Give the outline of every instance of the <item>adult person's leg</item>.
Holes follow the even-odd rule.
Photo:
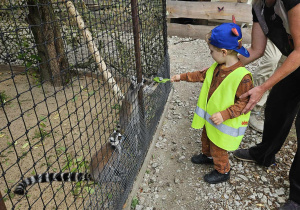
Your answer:
[[[298,113],[300,104],[300,87],[299,83],[300,79],[300,69],[297,70],[281,81],[276,85],[272,89],[267,100],[265,112],[265,123],[263,135],[261,143],[256,146],[249,149],[249,154],[254,158],[257,163],[261,165],[268,166],[275,162],[275,154],[279,151],[286,139],[288,135],[293,122],[297,113]]]
[[[244,149],[237,150],[234,152],[234,156],[239,159],[249,161],[255,161],[259,164],[265,166],[269,166],[275,162],[275,154],[278,152],[285,141],[297,113],[298,113],[300,105],[300,87],[299,83],[300,79],[300,68],[291,74],[277,84],[272,88],[269,96],[267,100],[265,112],[265,123],[264,130],[262,138],[262,142],[251,148],[246,150]]]
[[[251,161],[256,161],[259,165],[268,166],[275,162],[275,154],[279,151],[286,139],[296,115],[297,115],[296,121],[297,141],[298,146],[290,172],[289,178],[290,180],[290,200],[280,209],[300,209],[300,151],[300,87],[299,83],[300,79],[300,68],[299,68],[273,87],[267,100],[265,115],[265,123],[263,135],[261,143],[249,149],[242,149],[234,151],[234,156],[239,159]]]
[[[268,39],[266,47],[265,52],[259,63],[259,68],[254,72],[253,77],[254,86],[258,86],[265,82],[274,72],[277,68],[277,65],[280,59],[282,54],[281,53],[278,49],[273,43],[273,42]],[[263,132],[264,122],[263,116],[261,115],[268,96],[269,95],[269,91],[267,91],[263,96],[261,99],[254,108],[251,113],[249,124],[250,127],[259,132]]]
[[[297,149],[296,154],[293,161],[290,171],[289,175],[290,185],[290,192],[289,199],[299,204],[299,209],[300,207],[300,164],[300,111],[299,111],[297,116],[295,124],[296,128],[297,136]]]

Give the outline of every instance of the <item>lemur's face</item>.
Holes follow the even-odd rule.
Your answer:
[[[130,81],[131,83],[130,82],[130,87],[128,87],[132,90],[136,89],[138,86],[137,77],[133,76],[132,76]],[[147,83],[149,81],[143,77],[142,79],[142,83],[143,85]]]
[[[111,145],[113,146],[117,146],[120,142],[122,138],[122,136],[119,132],[113,131],[115,132],[111,135],[113,136],[110,136],[109,140]]]

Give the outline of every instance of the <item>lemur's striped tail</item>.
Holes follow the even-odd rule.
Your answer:
[[[15,194],[22,195],[24,194],[27,186],[32,185],[36,183],[40,183],[56,181],[72,182],[75,181],[75,182],[87,180],[85,181],[91,181],[92,179],[91,175],[88,173],[83,173],[71,172],[73,173],[68,172],[66,173],[45,173],[36,175],[25,179],[19,183],[16,187],[14,191]]]

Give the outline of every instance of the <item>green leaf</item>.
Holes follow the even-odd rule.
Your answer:
[[[87,94],[90,96],[94,95],[95,91],[91,91]]]
[[[75,102],[77,100],[77,96],[76,96],[71,100]]]
[[[22,149],[26,148],[29,144],[30,143],[25,143],[22,147]]]
[[[37,55],[32,55],[29,57],[35,60],[40,61],[41,61],[41,58]]]
[[[77,163],[78,162],[82,161],[83,156],[79,156],[81,157],[76,158]]]
[[[31,61],[28,61],[28,63],[27,61],[25,65],[28,69],[31,65],[32,66],[33,63]]]
[[[133,197],[131,204],[131,206],[134,210],[135,208],[139,203],[139,201],[137,197]]]
[[[24,41],[23,44],[24,47],[29,47],[29,46],[28,42]]]
[[[40,116],[39,119],[42,121],[46,122],[47,121],[46,118],[48,118],[44,116]]]
[[[92,194],[96,191],[92,188],[87,186],[83,188],[89,193]]]
[[[170,81],[170,79],[166,78],[158,77],[153,78],[154,81],[158,83],[167,83],[165,82]]]

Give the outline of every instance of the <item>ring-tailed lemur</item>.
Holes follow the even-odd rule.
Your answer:
[[[137,82],[137,78],[133,75],[130,79],[130,85],[128,88],[124,98],[122,101],[122,103],[119,114],[119,119],[120,129],[123,134],[127,136],[127,134],[131,133],[131,134],[135,133],[135,136],[128,137],[128,142],[127,143],[131,145],[134,150],[132,151],[136,156],[139,152],[140,153],[138,149],[138,142],[139,142],[138,138],[142,136],[140,136],[141,127],[140,110],[138,99],[138,94],[140,89],[143,88],[143,91],[147,89],[149,84],[145,85],[145,84],[149,81],[144,78],[142,78],[142,82],[140,83]]]
[[[42,183],[56,181],[72,182],[87,181],[93,181],[98,183],[111,182],[117,182],[122,180],[126,173],[126,170],[122,164],[120,164],[120,158],[123,152],[122,149],[122,143],[127,138],[121,135],[126,129],[129,126],[139,132],[140,131],[139,126],[140,122],[138,101],[137,98],[139,89],[143,86],[145,79],[139,85],[137,82],[136,77],[132,77],[130,86],[122,102],[122,105],[120,111],[120,124],[110,137],[108,142],[104,144],[99,152],[98,152],[92,157],[90,165],[90,173],[67,172],[53,173],[44,173],[29,177],[20,182],[15,188],[14,193],[21,195],[25,194],[26,187],[38,183]],[[136,155],[138,152],[138,139],[136,134],[134,140],[133,147],[133,151]]]
[[[142,83],[137,83],[137,78],[133,75],[130,80],[130,85],[127,91],[123,100],[122,99],[122,103],[119,114],[119,119],[120,129],[123,134],[129,125],[134,128],[134,125],[138,124],[140,120],[139,115],[138,94],[138,93],[140,89],[144,84],[145,79],[142,80]]]
[[[44,173],[29,177],[18,183],[14,191],[15,194],[21,195],[25,194],[26,187],[33,184],[38,183],[42,183],[56,181],[72,182],[87,181],[93,181],[98,183],[113,182],[117,182],[122,180],[123,174],[127,172],[122,168],[120,162],[120,158],[122,150],[121,146],[124,139],[119,130],[120,128],[119,125],[117,129],[111,135],[108,142],[102,146],[100,151],[95,154],[92,158],[90,165],[90,173],[67,172],[53,173]]]

